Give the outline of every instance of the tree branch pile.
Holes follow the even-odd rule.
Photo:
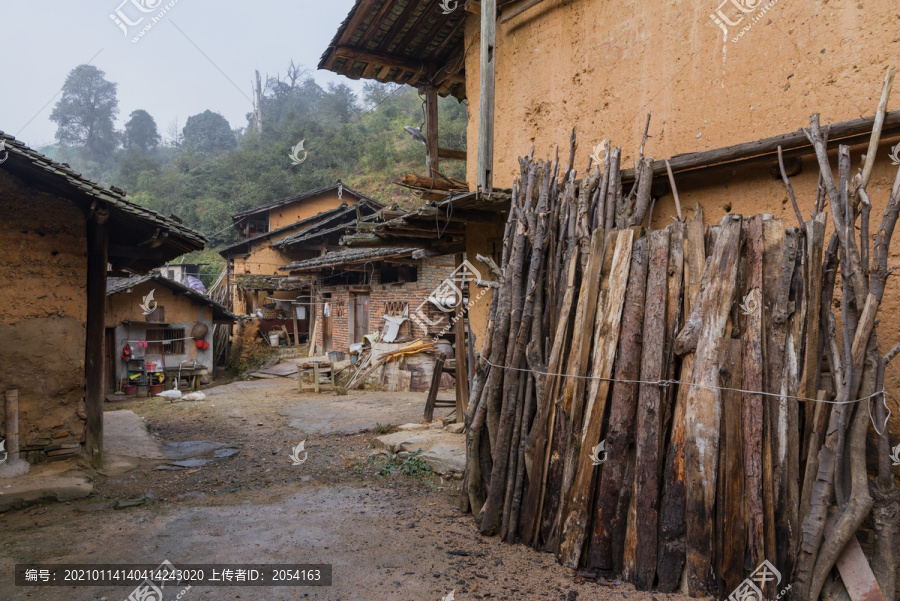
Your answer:
[[[883,390],[884,366],[898,351],[882,357],[877,338],[879,310],[891,272],[889,247],[900,210],[900,171],[879,224],[870,231],[869,162],[852,178],[849,147],[839,146],[837,178],[828,159],[826,135],[814,114],[808,133],[820,166],[820,195],[806,203],[796,197],[784,173],[798,227],[770,217],[727,215],[716,227],[705,226],[699,205],[692,218],[652,232],[644,227],[652,202],[652,174],[642,148],[631,192],[621,187],[621,149],[599,144],[582,178],[576,180],[574,131],[568,161],[521,158],[496,277],[487,338],[478,357],[467,423],[467,468],[463,490],[481,532],[555,553],[562,564],[580,571],[621,577],[641,589],[726,597],[751,583],[772,600],[790,582],[792,598],[808,601],[866,594],[866,599],[897,599],[900,498],[891,463]],[[874,527],[874,544],[859,552],[858,531]],[[876,441],[870,455],[867,473],[866,440]],[[814,207],[804,222],[800,206]],[[834,234],[825,244],[829,216]]]

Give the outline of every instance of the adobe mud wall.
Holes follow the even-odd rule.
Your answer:
[[[723,31],[710,16],[720,8],[735,23],[742,15],[733,3],[718,0],[654,4],[627,2],[614,5],[598,0],[542,3],[497,28],[494,187],[510,187],[518,173],[518,159],[535,146],[535,157],[549,157],[559,146],[562,163],[566,161],[573,126],[579,139],[575,162],[579,177],[583,174],[593,147],[606,138],[623,149],[623,167],[634,167],[649,110],[653,112],[645,154],[659,159],[747,142],[809,127],[809,115],[820,112],[823,125],[875,114],[887,66],[896,63],[900,52],[895,1],[881,0],[863,3],[817,3],[789,0],[757,3],[758,9],[746,14],[723,41]],[[690,218],[695,202],[703,206],[706,224],[716,225],[727,212],[748,216],[768,212],[792,225],[796,222],[784,185],[772,172],[775,162],[722,168],[676,177],[685,218]],[[468,15],[466,26],[466,74],[469,111],[467,180],[474,188],[478,131],[480,31],[477,15]],[[883,137],[868,190],[873,202],[871,230],[874,236],[898,169],[888,156],[900,137]],[[807,218],[815,197],[819,169],[812,156],[806,156],[800,174],[791,178],[802,211]],[[900,281],[890,278],[880,314],[887,317],[900,311]],[[676,210],[671,193],[659,199],[653,211],[653,228],[669,223]],[[885,352],[900,339],[900,322],[883,318],[879,327],[881,349]],[[893,361],[886,373],[887,389],[900,397],[900,361]],[[468,242],[468,256],[497,250],[490,238]],[[478,333],[486,324],[489,305],[473,310],[473,326]],[[897,79],[887,110],[900,110],[900,83]],[[851,148],[854,175],[860,166],[864,145]],[[900,263],[900,238],[894,237],[889,264]],[[837,171],[836,152],[831,152],[832,166]]]
[[[343,194],[339,199],[337,189],[312,198],[305,199],[297,203],[273,209],[269,212],[269,231],[300,221],[313,217],[322,212],[337,208],[344,202],[349,206],[355,205],[358,201],[356,197],[349,193]]]
[[[4,171],[0,170],[0,247],[4,256],[0,266],[0,375],[0,392],[18,388],[20,445],[24,458],[38,463],[51,455],[65,454],[84,442],[85,414],[84,408],[87,241],[84,215],[71,202],[49,195],[36,193]]]

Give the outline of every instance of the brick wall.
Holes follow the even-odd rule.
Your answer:
[[[446,278],[450,276],[456,267],[455,256],[443,256],[417,261],[409,261],[417,266],[417,282],[398,284],[382,284],[380,270],[376,268],[368,289],[369,334],[383,331],[385,309],[389,302],[408,302],[410,317]],[[331,307],[332,337],[332,350],[345,351],[349,348],[351,333],[352,304],[355,297],[354,292],[365,290],[364,286],[324,286],[320,275],[316,284],[316,319],[319,326],[316,333],[317,348],[322,349],[323,335],[324,304],[328,302]],[[427,334],[432,335],[439,333],[448,323],[448,314],[440,312],[430,303],[426,303],[423,308],[427,317],[435,325],[428,325]],[[424,328],[412,323],[404,325],[400,335],[410,332],[413,339],[427,335]]]

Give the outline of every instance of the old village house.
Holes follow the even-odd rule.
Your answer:
[[[107,386],[104,351],[107,301],[107,275],[143,274],[181,255],[204,248],[205,238],[199,233],[128,200],[120,191],[101,187],[0,132],[5,151],[0,158],[0,199],[5,217],[0,222],[0,244],[5,250],[1,269],[4,282],[0,294],[4,309],[0,324],[0,391],[18,390],[18,434],[20,451],[31,462],[86,453],[96,465],[102,464],[103,404]]]

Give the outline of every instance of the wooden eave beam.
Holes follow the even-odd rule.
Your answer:
[[[802,130],[745,143],[699,152],[676,155],[668,160],[674,173],[685,172],[713,167],[726,164],[741,162],[776,161],[778,145],[782,147],[785,156],[799,156],[813,154],[815,150]],[[832,147],[841,144],[851,145],[865,143],[870,139],[875,116],[837,123],[830,126],[828,144]],[[881,138],[900,133],[900,109],[886,114]],[[652,163],[654,176],[667,174],[665,160]],[[622,170],[622,182],[634,181],[634,168]]]
[[[467,152],[465,151],[455,150],[443,148],[438,148],[437,154],[439,158],[442,158],[452,160],[456,160],[467,161]]]
[[[435,219],[442,221],[449,221],[457,223],[467,223],[490,224],[496,223],[499,219],[496,214],[486,212],[454,210],[448,214],[445,210],[439,209],[436,207],[424,207],[412,213],[404,215],[404,219],[407,223],[414,222],[429,222],[434,225]]]
[[[334,49],[335,55],[341,58],[370,64],[375,63],[383,67],[416,73],[432,73],[436,70],[433,64],[427,62],[408,59],[400,56],[360,50],[359,48],[348,46],[340,46]]]

